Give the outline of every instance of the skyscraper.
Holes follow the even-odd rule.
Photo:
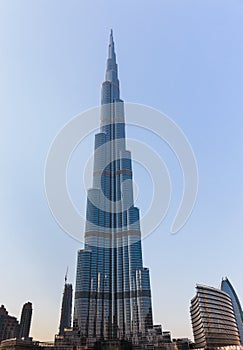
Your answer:
[[[239,331],[240,339],[241,344],[243,344],[243,313],[239,299],[232,285],[228,279],[227,277],[226,277],[222,279],[220,289],[221,287],[221,290],[227,293],[230,297],[231,298],[237,325]]]
[[[88,339],[89,341],[101,339],[105,340],[122,339],[138,342],[144,339],[147,329],[153,326],[149,270],[143,266],[141,244],[139,209],[134,206],[133,194],[131,154],[126,148],[124,109],[123,102],[120,98],[118,71],[112,31],[111,30],[105,80],[102,85],[101,98],[100,132],[95,137],[93,184],[87,195],[85,238],[84,248],[78,252],[74,314],[74,328],[79,329],[81,337]]]
[[[71,326],[72,305],[72,292],[73,294],[72,284],[68,284],[67,281],[67,274],[65,277],[65,282],[63,296],[62,303],[61,314],[59,330],[59,335],[64,335],[64,329],[66,328],[70,328]]]
[[[218,289],[206,286],[197,285],[196,290],[197,288],[196,296],[192,299],[190,311],[195,344],[196,349],[197,348],[215,349],[219,347],[231,346],[232,350],[234,346],[238,348],[240,344],[239,333],[237,327],[231,299],[228,294]]]
[[[24,304],[22,310],[20,323],[19,338],[25,338],[25,339],[29,338],[30,326],[31,326],[32,310],[32,303],[30,302]]]

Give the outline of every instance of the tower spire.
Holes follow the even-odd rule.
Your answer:
[[[106,71],[106,81],[114,83],[119,87],[118,73],[118,69],[116,61],[115,47],[114,42],[113,34],[113,30],[111,28],[110,35],[109,46],[108,51],[108,55]]]
[[[116,59],[115,55],[114,46],[113,31],[113,29],[111,29],[110,34],[109,49],[109,51],[108,58],[112,59]]]
[[[110,45],[113,41],[113,30],[111,27],[110,36]]]

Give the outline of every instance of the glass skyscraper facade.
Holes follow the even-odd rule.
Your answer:
[[[149,270],[143,266],[141,243],[141,236],[139,214],[139,209],[134,206],[133,194],[131,153],[126,149],[124,106],[123,102],[120,98],[120,93],[117,64],[112,31],[111,30],[105,80],[102,85],[101,98],[100,132],[95,135],[95,145],[93,173],[93,187],[88,191],[87,198],[85,236],[84,248],[78,252],[73,326],[80,331],[80,336],[89,340],[104,340],[121,339],[137,342],[145,339],[147,329],[153,327],[150,281]]]
[[[220,347],[228,347],[238,349],[240,344],[240,339],[232,304],[231,299],[228,294],[218,289],[206,286],[197,285],[196,290],[196,296],[192,299],[190,311],[195,344],[195,348],[216,349]]]
[[[222,279],[221,284],[221,290],[227,293],[230,297],[231,298],[235,316],[239,333],[240,337],[240,341],[242,345],[243,343],[243,313],[241,305],[238,297],[232,285],[228,279],[227,277],[226,277]]]

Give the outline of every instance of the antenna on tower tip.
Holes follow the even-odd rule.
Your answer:
[[[65,276],[65,285],[67,281],[68,271],[68,265],[67,268]]]

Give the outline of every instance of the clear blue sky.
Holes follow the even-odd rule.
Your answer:
[[[242,153],[243,145],[243,97],[243,2],[239,0],[190,0],[124,1],[0,0],[0,107],[1,117],[0,140],[1,147],[0,258],[0,303],[5,305],[11,314],[18,316],[23,303],[30,299],[35,307],[31,335],[36,339],[51,340],[57,331],[65,270],[69,265],[69,281],[75,282],[76,252],[82,246],[67,235],[58,227],[49,210],[44,193],[44,164],[51,141],[63,125],[79,112],[99,104],[100,94],[100,84],[104,78],[109,30],[113,26],[118,58],[122,97],[125,101],[145,104],[160,110],[172,118],[183,130],[189,139],[197,158],[200,181],[197,202],[192,216],[182,230],[176,235],[170,235],[169,230],[181,193],[181,175],[179,166],[169,152],[165,152],[165,160],[170,171],[173,186],[172,203],[167,219],[153,235],[143,241],[144,264],[150,268],[153,298],[154,321],[162,324],[164,329],[172,331],[173,337],[191,336],[189,303],[195,292],[195,284],[200,283],[217,286],[222,276],[227,275],[243,301],[242,258],[243,234],[243,191],[242,187],[243,171]],[[81,211],[85,211],[85,194],[82,188],[82,153],[75,152],[70,169],[70,186]],[[145,211],[149,193],[140,194],[138,205]],[[142,186],[146,176],[142,176],[135,165],[135,181]],[[92,152],[93,140],[86,145]]]

